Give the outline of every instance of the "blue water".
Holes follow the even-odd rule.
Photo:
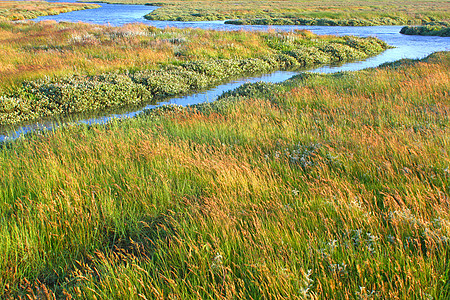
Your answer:
[[[239,26],[226,24],[222,21],[189,22],[155,21],[146,20],[142,17],[158,7],[138,5],[101,4],[101,8],[66,13],[54,16],[40,17],[32,20],[39,21],[49,20],[75,22],[84,22],[104,25],[119,26],[130,23],[142,23],[160,28],[172,27],[185,28],[196,28],[220,30],[252,30],[265,31],[269,29],[283,31],[292,31],[296,29],[306,29],[321,35],[352,35],[362,37],[374,36],[386,42],[395,48],[389,49],[377,56],[361,61],[345,64],[341,66],[325,66],[308,71],[311,72],[331,73],[343,71],[353,71],[371,67],[375,67],[383,63],[395,61],[404,58],[419,59],[437,51],[450,51],[450,39],[441,37],[419,36],[407,36],[399,33],[402,26],[334,27],[326,26],[269,26],[261,25]],[[247,82],[265,81],[274,83],[286,80],[299,73],[293,72],[278,71],[266,75],[244,78],[220,85],[207,91],[169,100],[155,105],[149,105],[139,109],[124,113],[107,115],[78,121],[75,123],[84,123],[88,124],[103,123],[115,118],[126,118],[135,116],[144,110],[167,104],[192,105],[209,101],[213,101],[224,92],[234,89]],[[51,129],[55,127],[53,122],[43,122],[35,124],[12,129],[6,134],[0,135],[0,141],[14,139],[26,133],[39,129]],[[75,0],[64,1],[50,1],[53,2],[75,2]]]
[[[99,3],[97,4],[102,6],[101,8],[70,12],[58,15],[51,16],[39,17],[33,20],[37,21],[48,20],[75,22],[83,22],[104,25],[109,25],[120,26],[126,24],[138,22],[146,22],[143,16],[158,8],[153,6],[135,5],[107,4]],[[77,2],[73,0],[67,0],[65,1],[47,1],[50,2]]]

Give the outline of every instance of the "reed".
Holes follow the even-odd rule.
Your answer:
[[[303,74],[281,84],[249,84],[215,102],[192,107],[166,106],[133,119],[113,121],[105,126],[67,126],[51,132],[36,133],[3,145],[0,151],[0,257],[0,297],[22,297],[98,299],[232,298],[351,299],[448,299],[450,291],[448,266],[450,225],[449,204],[449,73],[450,55],[444,51],[421,61],[404,61],[369,70],[331,75]]]

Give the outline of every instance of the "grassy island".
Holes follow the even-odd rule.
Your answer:
[[[91,9],[99,7],[100,6],[95,4],[63,3],[54,3],[42,1],[0,1],[0,21],[11,20],[20,20],[31,19],[36,18],[40,16],[55,15],[59,14],[78,10]]]
[[[238,1],[230,0],[217,1],[195,0],[161,0],[153,2],[146,0],[109,0],[104,2],[117,3],[158,5],[160,8],[148,14],[146,18],[152,20],[198,21],[211,20],[233,20],[231,24],[262,24],[269,25],[273,24],[292,25],[326,25],[337,26],[341,25],[350,26],[393,25],[423,24],[435,21],[445,21],[450,19],[450,5],[448,1],[440,0],[425,1],[421,0],[386,0],[376,1],[348,0],[344,1],[326,0],[282,0],[268,1],[242,0]]]
[[[421,61],[402,61],[374,69],[330,75],[304,74],[280,84],[250,84],[226,95],[216,102],[187,108],[166,106],[133,119],[112,122],[105,126],[70,126],[51,132],[36,133],[0,147],[0,257],[0,298],[129,299],[282,299],[448,299],[450,295],[449,251],[450,223],[449,205],[450,167],[449,91],[450,53],[437,53]]]
[[[406,26],[401,29],[400,33],[408,35],[416,35],[433,36],[450,37],[450,28],[449,24],[445,24],[447,25],[438,25],[416,26]]]
[[[121,27],[111,27],[94,25],[46,22],[37,24],[32,23],[21,24],[0,23],[0,41],[2,45],[0,60],[0,74],[3,79],[0,85],[0,125],[13,124],[51,116],[86,112],[108,108],[160,100],[168,97],[206,88],[232,78],[284,69],[298,69],[320,64],[339,63],[366,58],[380,53],[389,47],[383,41],[373,38],[318,36],[308,31],[297,31],[289,33],[272,32],[249,32],[239,31],[231,32],[209,31],[197,29],[159,29],[138,24]]]

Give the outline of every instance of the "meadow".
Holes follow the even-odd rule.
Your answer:
[[[450,52],[440,52],[421,60],[404,60],[361,71],[328,75],[304,73],[280,84],[258,83],[245,85],[220,97],[217,101],[189,107],[170,105],[147,111],[136,118],[112,121],[104,125],[64,125],[52,131],[35,132],[0,145],[0,299],[411,299],[450,299],[450,153],[449,110]],[[160,29],[137,24],[120,27],[48,22],[0,23],[0,125],[37,120],[45,116],[62,115],[157,100],[203,88],[242,75],[362,59],[381,52],[389,46],[375,38],[318,36],[308,31],[281,32],[221,32],[192,29]],[[228,1],[214,2],[214,9],[207,10],[207,1],[163,1],[154,18],[207,19],[239,18],[243,22],[292,22],[295,18],[326,22],[369,22],[415,23],[442,22],[448,17],[448,3],[441,1],[375,2],[281,1],[276,11],[267,1],[244,1],[239,10]],[[29,16],[7,10],[9,20]],[[38,1],[25,10],[40,10]],[[197,9],[189,16],[186,9]],[[64,4],[47,4],[62,8]]]
[[[374,38],[319,36],[307,31],[282,32],[211,31],[196,29],[178,29],[172,28],[160,29],[139,24],[116,27],[82,24],[48,22],[16,24],[5,22],[0,24],[0,75],[2,79],[0,86],[0,126],[36,120],[40,118],[73,114],[142,103],[154,103],[167,97],[204,89],[233,78],[280,70],[304,68],[322,64],[339,63],[363,59],[380,53],[389,47],[384,41]]]
[[[449,82],[450,53],[443,51],[420,61],[403,60],[373,69],[329,75],[303,73],[281,84],[249,84],[225,95],[218,101],[192,107],[166,106],[148,112],[137,118],[113,121],[104,126],[66,126],[51,132],[38,132],[2,145],[0,149],[0,258],[0,298],[131,299],[448,299],[450,295],[449,240],[450,229],[449,200],[450,177]]]
[[[231,0],[217,1],[195,0],[162,0],[151,2],[144,0],[108,0],[104,2],[114,3],[143,4],[159,6],[161,7],[148,14],[146,18],[152,20],[200,21],[209,20],[239,20],[235,24],[276,24],[291,25],[295,24],[302,25],[328,25],[337,26],[341,25],[352,26],[422,24],[431,22],[450,20],[450,5],[448,1],[438,0],[425,1],[421,0],[402,0],[398,1],[390,0],[372,1],[352,0],[341,1],[329,0],[285,0],[267,1],[243,0],[237,1]]]
[[[0,22],[10,20],[15,21],[19,20],[32,19],[40,16],[55,15],[68,12],[79,10],[87,9],[91,9],[99,7],[99,5],[93,4],[64,3],[52,3],[41,1],[0,1]]]

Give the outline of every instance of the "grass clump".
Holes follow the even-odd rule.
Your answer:
[[[416,35],[433,36],[450,37],[450,28],[448,24],[444,25],[437,25],[415,26],[406,26],[401,29],[400,33],[408,35]]]
[[[23,40],[17,40],[18,47],[14,45],[12,51],[25,47],[30,55],[39,59],[49,57],[49,62],[59,58],[61,65],[48,71],[52,76],[18,82],[5,87],[5,91],[0,99],[0,125],[9,125],[44,117],[86,112],[159,100],[172,96],[203,89],[230,79],[246,75],[262,73],[283,69],[304,68],[320,64],[338,63],[361,59],[380,53],[389,47],[384,42],[375,38],[364,38],[327,36],[321,37],[306,31],[299,31],[290,33],[270,32],[215,32],[191,29],[159,29],[138,25],[118,28],[65,24],[43,24],[27,25],[18,28],[14,27],[4,31],[20,32],[26,28],[48,36],[50,32],[62,38],[53,43],[42,45],[40,41],[22,46]],[[66,71],[65,66],[72,61],[83,69],[74,74],[59,75],[59,71]],[[107,72],[99,72],[107,62],[112,70]],[[15,74],[15,70],[5,70],[6,74],[11,77]],[[84,59],[99,63],[98,66],[87,64]],[[102,51],[112,49],[107,55]],[[29,62],[23,62],[23,66],[29,66]],[[12,56],[5,59],[13,62]],[[154,61],[145,60],[150,56]],[[75,58],[73,54],[82,54]],[[50,31],[42,32],[49,27]]]
[[[31,19],[36,18],[40,16],[55,15],[59,14],[78,10],[91,9],[100,7],[99,5],[95,4],[62,3],[51,3],[43,1],[0,1],[0,22],[10,20],[15,21],[20,20]]]
[[[166,106],[133,119],[112,122],[104,126],[70,126],[46,133],[37,133],[4,145],[0,151],[0,256],[0,289],[2,297],[48,296],[86,299],[193,298],[243,299],[272,298],[366,299],[370,297],[408,299],[447,299],[450,293],[448,265],[450,225],[448,206],[450,181],[449,164],[449,77],[450,56],[448,52],[434,55],[425,60],[394,64],[375,69],[330,75],[305,74],[281,84],[250,84],[214,102],[193,107]]]

